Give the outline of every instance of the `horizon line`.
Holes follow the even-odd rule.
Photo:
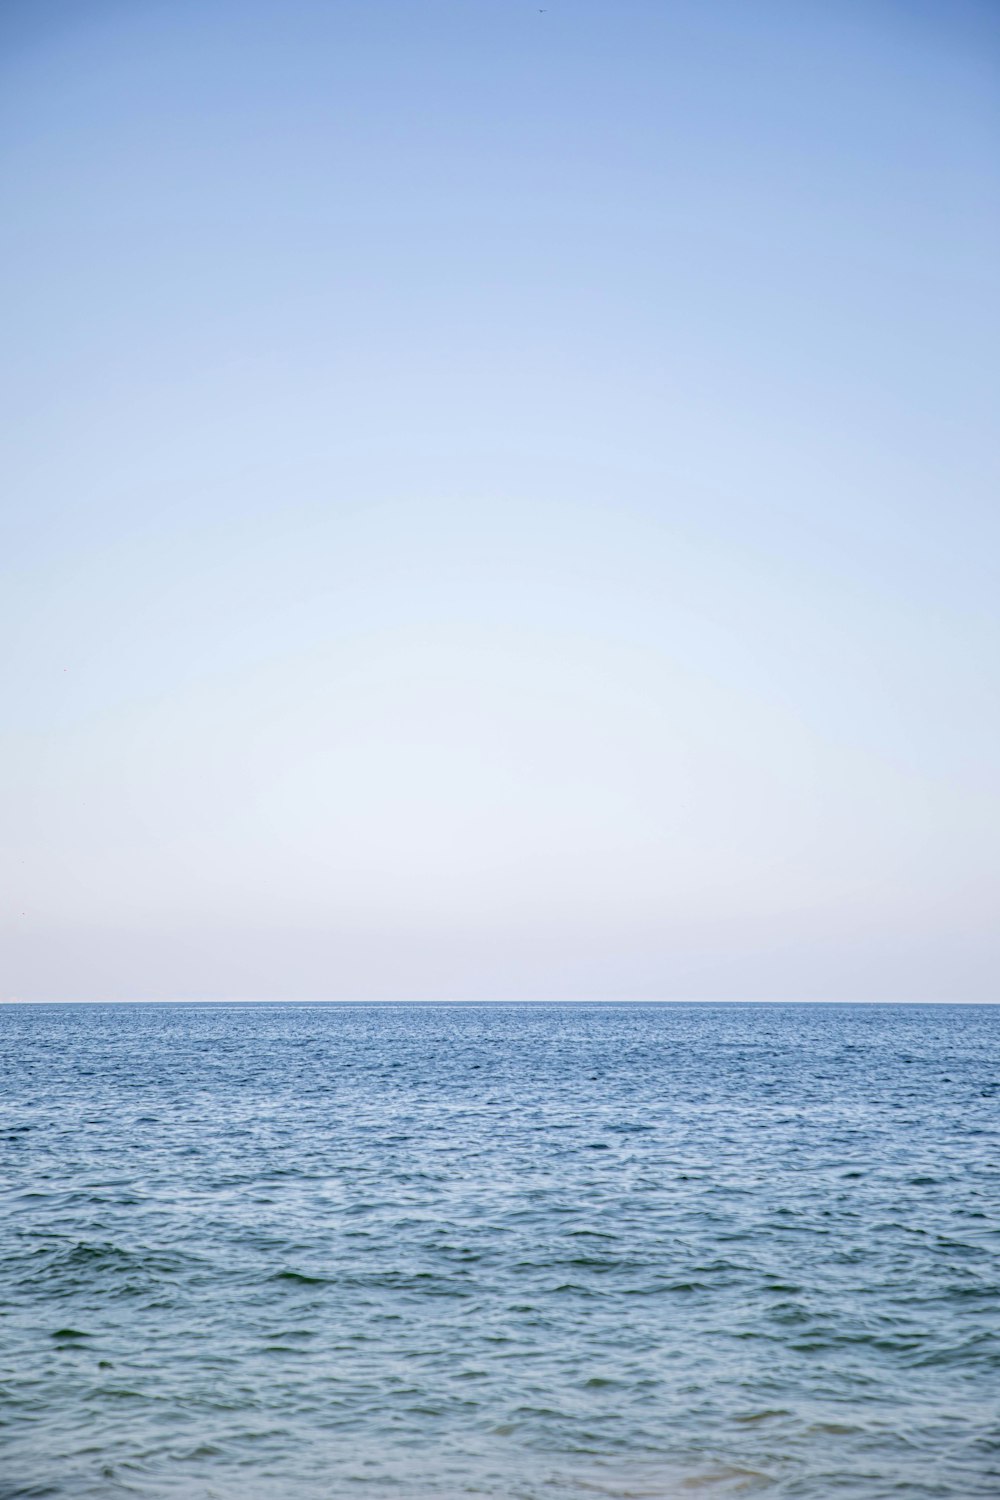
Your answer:
[[[250,1007],[395,1006],[578,1006],[737,1006],[768,1005],[905,1006],[976,1006],[987,1007],[1000,1005],[1000,999],[843,999],[829,998],[807,999],[774,998],[766,999],[708,999],[704,998],[616,999],[494,999],[488,1000],[430,999],[267,999],[150,998],[66,999],[9,997],[0,1000],[0,1006],[57,1005],[114,1005]]]

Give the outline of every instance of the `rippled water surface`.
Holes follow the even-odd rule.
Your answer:
[[[1000,1494],[998,1219],[1000,1009],[952,1007],[511,1006],[8,1006],[0,1009],[2,1186],[0,1290],[0,1496],[296,1500],[343,1496],[586,1500],[767,1494],[776,1497],[969,1497]]]

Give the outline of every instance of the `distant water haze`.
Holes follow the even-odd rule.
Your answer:
[[[574,3],[202,3],[8,5],[2,21],[5,321],[0,626],[6,646],[0,729],[5,799],[0,995],[32,998],[651,999],[991,1000],[997,997],[997,472],[995,439],[998,213],[995,131],[1000,22],[993,6]]]

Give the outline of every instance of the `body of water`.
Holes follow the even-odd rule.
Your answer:
[[[458,1500],[652,1500],[737,1494],[865,1500],[1000,1495],[1000,1008],[952,1006],[10,1006],[0,1009],[2,1215],[0,1237],[0,1495],[203,1500]]]

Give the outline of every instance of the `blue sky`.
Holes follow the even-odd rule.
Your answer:
[[[997,397],[1000,14],[990,4],[574,0],[365,0],[43,4],[5,6],[0,35],[4,286],[0,628],[7,646],[0,723],[5,792],[0,995],[20,998],[715,999],[998,999]]]

